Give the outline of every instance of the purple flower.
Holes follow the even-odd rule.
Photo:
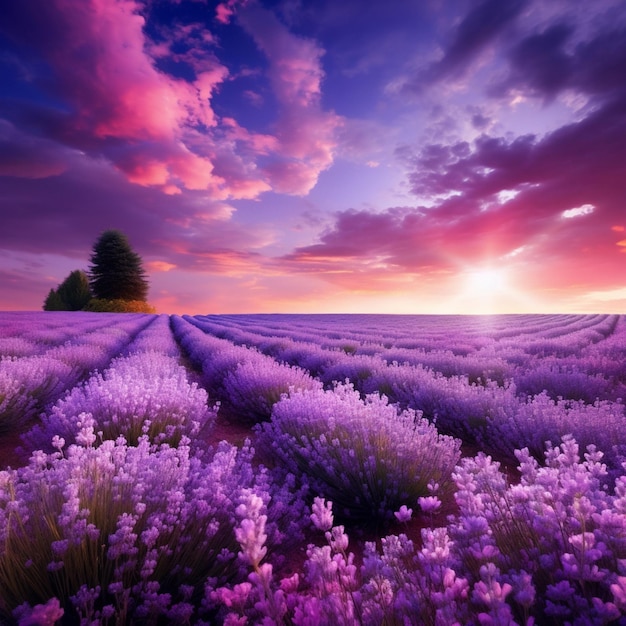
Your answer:
[[[404,523],[410,521],[412,517],[413,510],[409,508],[408,509],[406,505],[402,505],[398,511],[394,512],[395,516],[399,522]],[[423,508],[422,506],[422,510],[424,510]]]

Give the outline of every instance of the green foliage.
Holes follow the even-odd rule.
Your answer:
[[[90,312],[108,312],[131,313],[148,313],[152,314],[156,313],[156,309],[145,301],[137,300],[112,299],[112,300],[93,298],[88,303],[83,310]]]
[[[92,296],[89,285],[89,279],[85,271],[79,270],[75,270],[68,276],[58,288],[57,293],[67,308],[64,310],[76,311],[81,310],[88,303]]]
[[[51,289],[46,298],[43,306],[43,310],[48,311],[77,311],[82,310],[92,297],[89,285],[89,280],[87,274],[81,270],[76,270],[71,272],[59,286],[55,289]]]
[[[94,297],[101,300],[146,301],[148,285],[140,256],[133,251],[125,235],[118,230],[107,230],[101,234],[94,246],[91,258],[90,277],[90,284]]]
[[[66,310],[65,305],[62,299],[58,293],[55,289],[50,289],[50,290],[44,302],[43,309],[45,311],[59,311]]]

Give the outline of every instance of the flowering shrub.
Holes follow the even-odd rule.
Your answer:
[[[28,340],[18,336],[14,337],[0,337],[0,357],[18,357],[31,356],[38,353],[38,346],[34,343]]]
[[[446,376],[467,376],[471,382],[485,382],[489,380],[495,380],[500,384],[511,377],[512,369],[507,361],[493,351],[484,350],[463,356],[456,355],[452,350],[437,350],[431,351],[390,348],[379,354],[389,364],[394,362],[412,365],[420,365],[438,372]]]
[[[294,342],[292,346],[288,346],[275,357],[279,360],[289,364],[298,366],[309,371],[312,376],[318,376],[324,371],[343,360],[345,355],[338,353],[340,352],[326,350],[317,345]]]
[[[304,578],[296,573],[277,582],[271,563],[262,563],[266,553],[265,538],[265,516],[260,513],[260,507],[253,500],[248,507],[240,512],[242,518],[236,533],[241,549],[239,553],[240,558],[252,570],[248,577],[248,581],[227,587],[207,588],[206,604],[215,608],[222,624],[247,624],[250,617],[253,623],[284,624],[291,623],[302,626],[329,625],[358,625],[358,571],[354,561],[354,554],[347,552],[349,539],[342,526],[333,526],[332,505],[321,498],[315,498],[310,518],[316,528],[324,533],[327,544],[321,547],[311,544],[307,547]]]
[[[436,424],[440,432],[462,438],[466,443],[483,444],[492,423],[500,423],[517,410],[519,402],[515,394],[515,386],[500,386],[495,382],[489,382],[485,385],[471,384],[466,377],[447,377],[419,366],[399,365],[395,363],[376,372],[366,381],[365,390],[372,393],[377,391],[386,395],[391,401],[423,413],[424,417]]]
[[[350,356],[347,354],[341,357],[336,363],[328,364],[319,375],[320,378],[325,385],[332,385],[333,382],[344,382],[347,378],[357,390],[362,390],[365,381],[373,375],[378,370],[385,365],[381,360],[375,357],[364,355],[358,355]]]
[[[116,359],[105,372],[93,376],[83,385],[76,387],[50,409],[24,438],[31,450],[38,447],[49,451],[53,435],[59,435],[69,443],[74,441],[87,415],[93,421],[100,438],[114,440],[121,435],[131,444],[135,444],[144,434],[154,443],[167,442],[175,446],[183,435],[192,436],[213,423],[216,416],[216,408],[207,408],[207,393],[195,383],[188,382],[185,368],[177,363],[177,359],[152,352],[134,354],[128,357]]]
[[[516,385],[518,393],[534,396],[546,391],[553,399],[564,398],[575,400],[582,400],[588,403],[592,403],[599,398],[607,398],[610,390],[610,381],[600,374],[591,375],[587,372],[582,371],[576,367],[564,367],[557,364],[551,365],[540,363],[531,368],[526,369],[516,377]]]
[[[491,421],[484,442],[490,449],[514,458],[514,449],[527,448],[532,456],[539,460],[543,460],[546,444],[558,445],[565,435],[572,435],[581,447],[585,448],[589,445],[594,445],[599,449],[606,451],[604,459],[612,471],[622,472],[621,464],[626,458],[626,436],[624,432],[624,423],[626,416],[623,404],[607,401],[598,401],[593,404],[578,401],[559,399],[554,401],[544,392],[519,404],[516,410],[511,409],[499,422]]]
[[[620,476],[616,481],[614,495],[610,495],[602,487],[606,473],[601,454],[591,445],[581,460],[578,445],[571,437],[564,437],[561,446],[548,447],[543,468],[524,450],[517,452],[521,474],[520,485],[509,486],[490,458],[482,454],[473,459],[463,460],[455,475],[459,516],[448,528],[468,579],[474,583],[474,599],[489,606],[496,597],[507,598],[518,618],[532,616],[539,624],[554,619],[557,623],[604,624],[621,617],[624,606],[621,579],[626,548],[626,477]]]
[[[347,518],[383,522],[393,520],[393,513],[403,504],[411,503],[430,493],[427,485],[437,483],[444,492],[459,454],[460,441],[439,435],[435,427],[410,410],[400,413],[381,396],[368,396],[364,402],[350,385],[338,385],[333,391],[307,390],[295,391],[274,405],[270,422],[263,424],[257,429],[261,437],[259,445],[270,451],[292,472],[306,477],[313,493],[332,499],[340,515]]]
[[[202,384],[218,396],[224,396],[223,383],[227,375],[240,364],[257,356],[259,352],[240,346],[234,346],[231,342],[211,336],[187,320],[173,315],[172,320],[172,329],[176,338],[194,365],[202,371]]]
[[[282,395],[298,390],[306,389],[310,390],[323,388],[321,382],[314,379],[302,369],[279,363],[268,357],[260,355],[258,357],[238,364],[236,368],[228,373],[223,381],[224,396],[230,406],[236,413],[238,418],[252,422],[269,419],[274,404],[279,401]]]
[[[66,387],[66,382],[72,372],[72,367],[56,359],[43,356],[34,356],[22,358],[0,358],[0,432],[9,430],[18,425],[25,425],[40,410],[50,401],[58,396]]]
[[[67,343],[49,350],[44,354],[48,358],[54,358],[72,367],[72,376],[66,379],[66,388],[72,387],[94,370],[103,369],[107,366],[118,351],[116,345],[111,349],[110,347],[88,342],[78,343],[67,342]]]
[[[58,436],[53,443],[57,451],[49,455],[35,451],[26,467],[0,473],[0,612],[27,615],[31,607],[54,604],[55,597],[67,615],[78,615],[89,623],[111,620],[115,623],[155,622],[160,615],[177,624],[199,611],[205,586],[237,579],[240,563],[236,561],[237,544],[234,529],[238,522],[237,511],[242,499],[253,495],[264,507],[269,500],[262,471],[252,471],[251,462],[253,451],[245,447],[241,451],[223,442],[207,461],[190,455],[189,441],[183,438],[177,448],[152,446],[145,436],[134,446],[128,446],[122,437],[94,446],[93,424],[84,426],[77,437],[78,445],[66,446]]]

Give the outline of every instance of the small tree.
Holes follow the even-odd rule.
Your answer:
[[[44,302],[43,309],[45,311],[59,311],[66,310],[64,302],[55,289],[50,289],[50,290]]]
[[[81,270],[75,270],[69,274],[61,284],[55,289],[51,289],[44,302],[43,309],[47,311],[75,311],[82,310],[92,298],[89,286],[89,280],[87,274]]]
[[[107,230],[101,234],[94,246],[91,258],[90,277],[90,284],[94,297],[98,299],[111,300],[146,301],[148,285],[140,256],[133,251],[125,235],[117,230]]]
[[[57,289],[58,294],[65,306],[65,310],[76,311],[83,309],[91,299],[91,293],[89,285],[89,279],[85,271],[79,270],[75,270],[69,275]]]

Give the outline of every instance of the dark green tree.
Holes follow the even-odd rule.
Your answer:
[[[89,283],[94,297],[100,299],[109,300],[146,301],[148,289],[148,284],[141,257],[133,251],[125,235],[117,230],[108,230],[102,233],[94,245],[91,258],[90,277]]]
[[[81,270],[75,270],[65,279],[58,288],[57,292],[65,306],[65,310],[76,311],[83,309],[92,297],[87,274]]]
[[[50,289],[50,290],[44,302],[43,309],[45,311],[59,311],[66,310],[64,302],[55,289]]]

